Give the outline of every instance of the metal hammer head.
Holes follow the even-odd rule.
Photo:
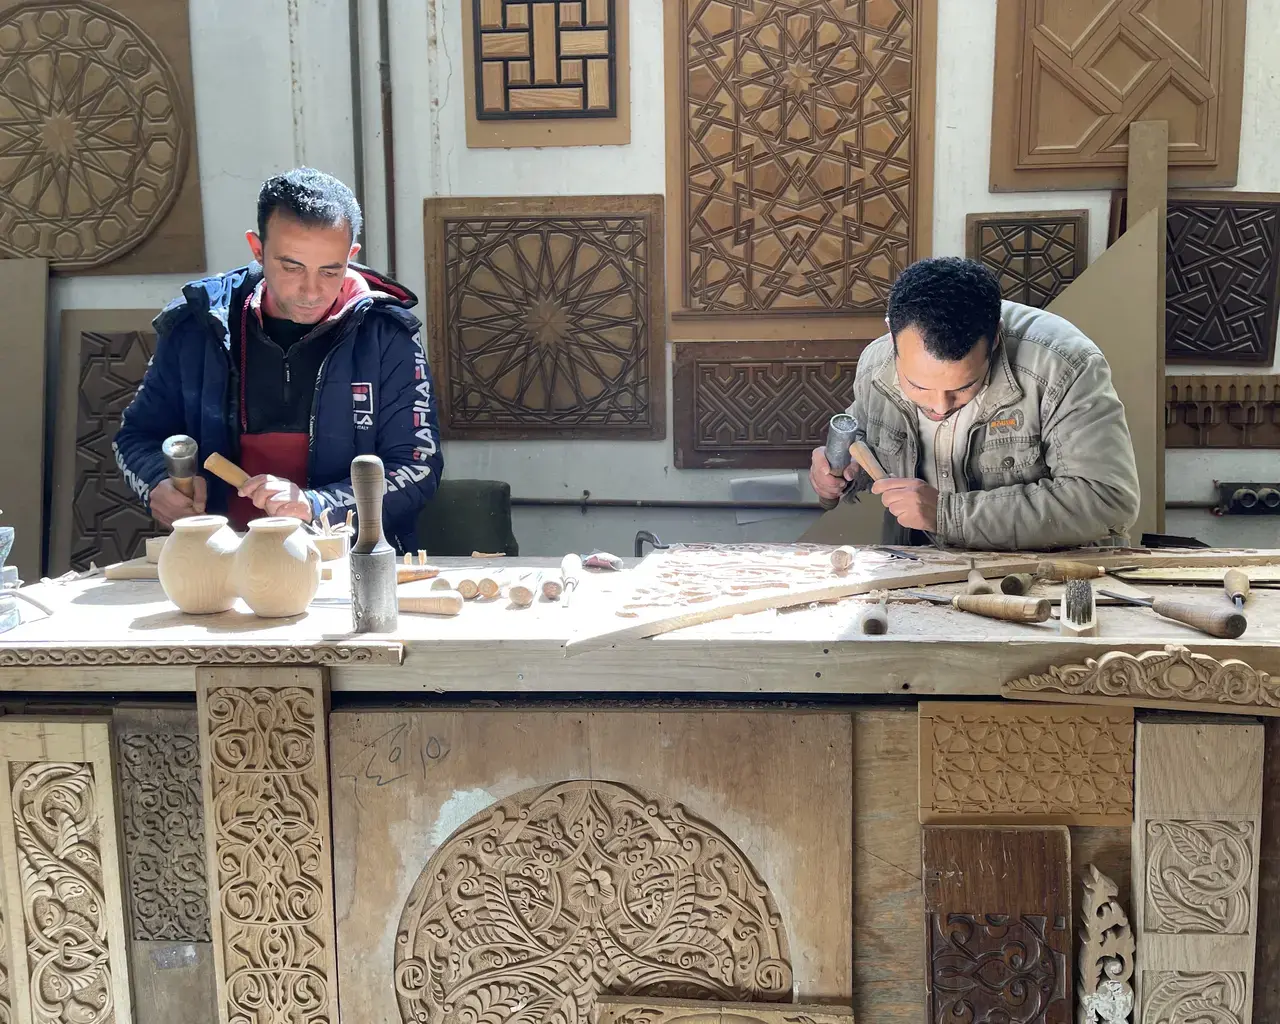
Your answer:
[[[171,477],[182,479],[194,476],[197,470],[198,446],[194,439],[186,435],[172,435],[163,442],[162,449],[167,471]]]

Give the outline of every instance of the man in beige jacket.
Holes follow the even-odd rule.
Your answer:
[[[899,275],[888,300],[888,334],[869,345],[858,362],[853,402],[848,408],[889,477],[870,487],[886,508],[885,539],[889,544],[927,543],[930,534],[944,545],[974,549],[1027,550],[1124,543],[1139,511],[1139,487],[1131,439],[1106,359],[1094,343],[1068,321],[1038,309],[1002,300],[996,279],[978,262],[938,257],[916,263]],[[814,450],[809,480],[825,507],[833,507],[843,495],[851,501],[872,482],[854,462],[842,477],[832,474],[822,447]]]

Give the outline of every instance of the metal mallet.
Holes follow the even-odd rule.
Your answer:
[[[831,416],[825,450],[825,454],[832,475],[841,476],[852,460],[849,448],[858,430],[858,420],[848,413],[838,413]]]
[[[186,435],[172,435],[163,442],[162,451],[167,471],[176,489],[189,498],[194,498],[194,478],[197,471],[198,445],[194,439]]]

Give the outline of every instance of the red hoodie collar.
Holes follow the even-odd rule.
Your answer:
[[[407,294],[394,291],[388,282],[366,274],[353,267],[348,267],[338,295],[325,313],[312,329],[341,318],[356,304],[366,298],[382,298],[404,302]],[[262,306],[265,293],[266,280],[264,276],[256,285],[248,300],[247,306],[262,324]]]

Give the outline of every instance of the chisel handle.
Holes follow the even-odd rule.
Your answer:
[[[1001,590],[1003,594],[1018,596],[1025,596],[1034,585],[1035,577],[1029,573],[1017,573],[1005,576],[1001,583]]]
[[[877,458],[864,441],[855,441],[848,446],[851,456],[870,477],[874,482],[888,477],[887,471],[882,467]]]
[[[398,611],[409,613],[453,616],[461,612],[464,602],[462,595],[454,591],[440,590],[427,595],[417,596],[401,596],[398,601]]]
[[[1234,602],[1238,600],[1241,604],[1250,596],[1250,580],[1246,573],[1241,570],[1232,568],[1225,571],[1224,578],[1224,587],[1227,597]]]
[[[994,588],[977,568],[972,568],[968,574],[965,593],[969,595],[985,595],[995,593]]]
[[[888,633],[887,603],[883,601],[878,604],[870,606],[863,611],[859,619],[859,626],[862,633],[868,635],[883,635]]]
[[[1015,622],[1044,622],[1050,618],[1051,602],[1046,598],[1031,598],[1000,594],[976,595],[963,594],[953,597],[952,604],[958,609],[991,618]]]
[[[214,451],[203,461],[205,469],[231,486],[237,489],[245,483],[250,477],[243,469],[220,454]]]
[[[1248,626],[1244,615],[1233,607],[1207,604],[1179,599],[1158,597],[1153,600],[1151,607],[1159,615],[1186,624],[1211,636],[1227,639],[1235,639],[1242,635]]]
[[[1062,582],[1075,579],[1091,579],[1105,577],[1105,571],[1104,567],[1066,560],[1044,560],[1038,563],[1036,575],[1043,579],[1054,582]]]

